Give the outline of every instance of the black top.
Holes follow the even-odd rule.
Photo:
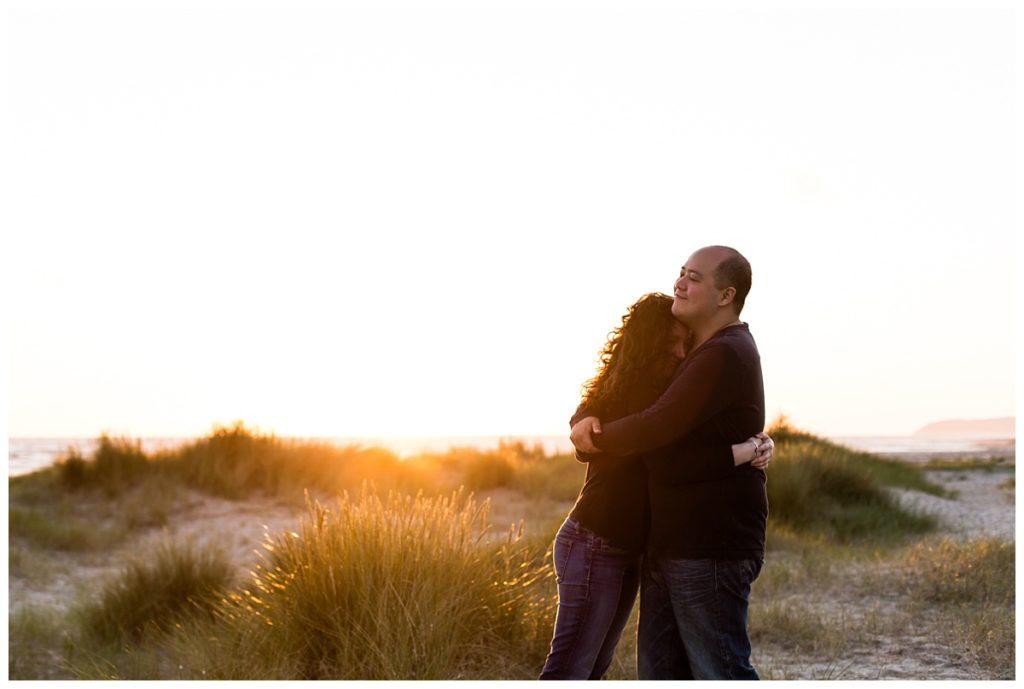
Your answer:
[[[594,443],[604,452],[620,457],[641,454],[647,471],[651,521],[647,552],[670,557],[735,559],[764,556],[765,530],[768,510],[764,472],[746,464],[725,471],[720,457],[705,456],[698,448],[740,443],[763,429],[765,418],[763,384],[759,354],[746,324],[724,327],[684,359],[667,390],[653,405],[642,411],[607,423],[602,420],[603,433],[594,436]]]
[[[604,538],[614,545],[632,552],[641,553],[645,550],[649,526],[648,471],[640,455],[623,458],[605,454],[587,454],[576,452],[576,459],[588,463],[585,481],[570,515],[583,526]],[[690,460],[680,471],[694,481],[712,480],[730,475],[735,471],[732,443],[719,444],[697,445],[688,450]],[[570,421],[570,427],[589,414],[581,404]],[[657,450],[642,457],[656,456]]]

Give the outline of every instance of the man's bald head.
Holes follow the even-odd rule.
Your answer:
[[[731,247],[714,245],[703,248],[695,252],[707,255],[716,265],[712,273],[716,289],[722,290],[728,287],[734,287],[735,295],[732,303],[737,316],[741,313],[746,297],[750,290],[752,282],[752,273],[750,264],[744,256]]]

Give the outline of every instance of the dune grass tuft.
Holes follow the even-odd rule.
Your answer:
[[[897,541],[909,535],[927,533],[938,524],[933,517],[915,512],[900,506],[894,497],[886,491],[886,486],[908,487],[933,493],[943,490],[926,480],[920,470],[865,455],[822,439],[783,426],[773,427],[769,432],[776,439],[776,459],[768,472],[767,484],[771,523],[798,532],[819,533],[845,543],[867,540],[876,542]]]
[[[57,462],[56,467],[60,482],[65,488],[74,489],[99,487],[111,496],[116,495],[148,473],[149,461],[138,440],[112,438],[104,434],[100,438],[91,459],[87,460],[75,449],[71,449]]]
[[[938,606],[945,623],[941,626],[946,643],[959,650],[964,661],[981,668],[985,676],[997,679],[1012,679],[1015,653],[1015,547],[1013,543],[991,538],[962,542],[944,538],[937,541],[923,542],[910,549],[904,562],[905,574],[911,596],[920,606]]]
[[[919,543],[908,553],[905,564],[915,597],[931,602],[950,603],[974,603],[1012,605],[1014,600],[1014,544],[1002,540],[988,538],[964,543],[948,539]]]
[[[814,448],[816,452],[830,455],[848,465],[855,465],[870,474],[874,482],[881,486],[909,489],[943,497],[949,496],[947,491],[940,485],[930,481],[922,470],[923,466],[915,465],[853,449],[807,432],[793,428],[784,417],[779,417],[771,426],[768,431],[778,446]],[[774,465],[769,471],[769,475],[773,474]]]
[[[366,488],[358,498],[343,497],[332,509],[311,501],[299,532],[279,535],[267,543],[266,563],[254,572],[250,587],[233,593],[219,608],[218,631],[202,635],[213,641],[189,645],[182,652],[187,664],[213,678],[392,679],[445,679],[479,677],[521,676],[522,667],[540,666],[553,617],[549,565],[536,563],[533,555],[513,534],[498,544],[483,538],[487,530],[487,508],[461,493],[436,498],[389,495],[385,498]]]
[[[166,632],[183,618],[202,613],[211,614],[215,604],[228,589],[232,578],[232,566],[224,553],[214,548],[197,546],[191,543],[164,542],[154,552],[130,561],[119,578],[109,583],[100,593],[96,601],[83,605],[77,612],[85,637],[100,642],[138,642],[149,632]]]

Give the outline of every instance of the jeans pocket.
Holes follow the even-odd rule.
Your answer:
[[[763,562],[760,560],[752,559],[741,560],[741,565],[742,573],[745,578],[748,585],[757,579],[762,568]]]
[[[570,557],[575,543],[570,539],[559,536],[554,540],[553,551],[553,561],[556,578],[556,582],[560,584],[564,582]]]

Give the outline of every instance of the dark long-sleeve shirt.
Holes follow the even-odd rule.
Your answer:
[[[648,552],[670,557],[736,559],[750,557],[763,558],[765,530],[768,510],[764,472],[745,465],[726,472],[713,465],[717,460],[693,452],[699,446],[739,443],[763,429],[765,419],[763,384],[758,351],[746,324],[725,327],[685,358],[665,393],[650,408],[608,423],[602,422],[603,433],[594,436],[594,444],[605,453],[622,456],[644,454],[643,462],[647,469],[651,517]],[[720,476],[702,481],[693,479],[699,473]],[[706,464],[702,469],[691,464]]]
[[[587,464],[587,474],[578,498],[568,515],[613,545],[635,553],[645,552],[650,526],[650,502],[647,495],[647,469],[641,456],[621,458],[604,455],[587,455],[578,451],[576,459]],[[731,444],[713,438],[708,444],[695,443],[688,451],[689,461],[679,467],[681,474],[691,481],[707,481],[726,477],[736,471]],[[589,414],[586,407],[581,404],[568,422],[570,428]]]
[[[577,460],[588,463],[585,481],[570,515],[583,526],[621,548],[638,553],[644,552],[648,538],[649,524],[648,471],[640,455],[626,459],[605,455],[588,455],[577,452]],[[723,475],[723,469],[730,472],[735,470],[731,444],[718,443],[717,445],[697,445],[690,450],[690,456],[697,461],[688,464],[696,469],[690,477],[698,476],[697,480],[709,480]],[[580,406],[570,421],[570,427],[578,420],[588,415],[586,409]]]

